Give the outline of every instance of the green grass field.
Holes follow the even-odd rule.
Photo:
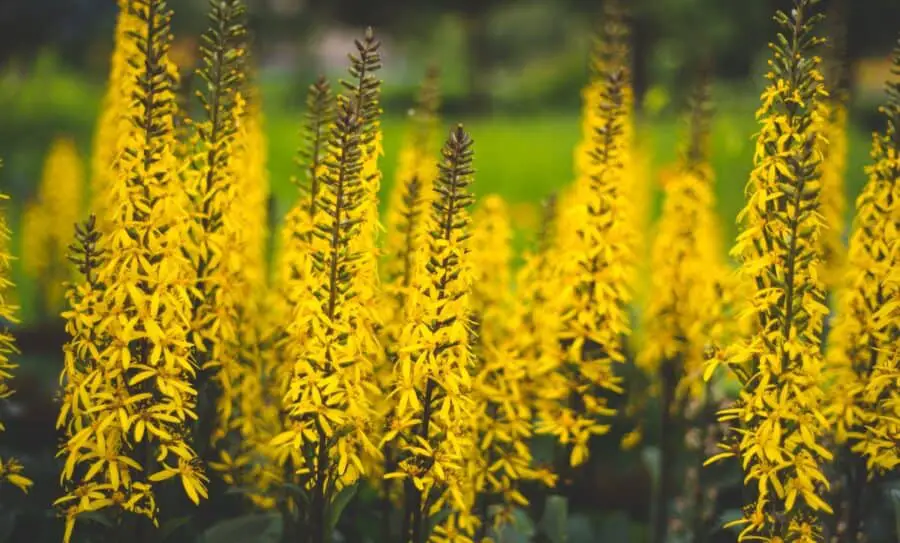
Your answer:
[[[473,137],[476,151],[475,166],[477,171],[474,192],[479,196],[495,193],[504,197],[513,207],[513,220],[519,232],[516,244],[520,250],[526,233],[535,227],[538,217],[537,205],[544,198],[572,181],[574,148],[580,136],[580,120],[575,114],[539,117],[519,117],[480,118],[462,121]],[[737,232],[734,220],[744,201],[743,191],[751,168],[756,126],[752,109],[735,107],[720,113],[715,120],[712,137],[712,160],[716,178],[719,208],[728,242]],[[290,115],[269,113],[266,119],[270,153],[269,160],[272,189],[278,200],[279,212],[284,213],[294,200],[296,191],[289,179],[298,172],[293,160],[298,141],[297,130],[299,114]],[[660,208],[656,177],[660,168],[672,163],[677,157],[683,132],[682,121],[677,118],[659,118],[639,123],[638,141],[644,148],[644,159],[649,161],[649,180],[655,195],[654,214]],[[865,180],[864,166],[868,163],[869,136],[858,129],[850,129],[847,181],[848,222],[852,214],[852,202]],[[405,128],[405,119],[389,115],[383,123],[385,155],[381,163],[384,175],[382,205],[394,180],[396,163]],[[455,120],[445,119],[446,129]]]
[[[475,140],[477,174],[474,190],[478,197],[496,192],[509,202],[516,231],[515,248],[519,253],[527,246],[539,219],[540,200],[572,182],[574,149],[581,132],[579,115],[574,113],[521,117],[498,117],[467,119],[444,119],[446,131],[455,122],[463,122]],[[743,189],[752,166],[753,136],[756,129],[753,113],[754,102],[748,98],[721,105],[713,126],[712,145],[712,160],[717,180],[718,203],[728,247],[736,234],[735,216],[743,204]],[[299,139],[298,130],[302,112],[273,107],[266,111],[266,131],[268,136],[270,179],[279,217],[295,202],[296,190],[290,179],[299,173],[294,158]],[[653,214],[659,209],[656,175],[659,170],[676,159],[684,129],[678,117],[643,118],[638,124],[638,140],[643,149],[643,159],[649,162],[649,182],[654,190]],[[386,202],[394,178],[398,154],[406,128],[406,118],[388,110],[383,121],[385,155],[381,162],[384,179],[382,190],[382,205]],[[848,222],[853,211],[852,202],[865,179],[864,167],[868,162],[869,136],[858,129],[851,129],[847,178]],[[25,323],[33,321],[32,302],[36,290],[15,264],[14,278],[18,285],[22,308],[20,315]],[[79,146],[86,155],[90,145],[88,127],[80,131]],[[14,245],[16,254],[21,254],[22,248],[16,238]],[[13,223],[14,236],[18,239],[19,225]],[[38,162],[39,153],[36,148],[32,153]],[[39,163],[29,170],[40,172]],[[13,202],[18,208],[22,202]]]

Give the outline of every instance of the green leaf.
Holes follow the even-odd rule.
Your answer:
[[[900,489],[890,489],[890,495],[892,500],[895,518],[897,537],[898,535],[898,543],[900,543]]]
[[[355,484],[342,488],[334,498],[329,509],[328,527],[332,530],[334,530],[344,510],[356,494],[359,486],[356,482]]]
[[[250,514],[220,522],[207,529],[200,538],[200,543],[277,543],[281,538],[283,528],[280,513],[266,513],[264,514]]]
[[[661,457],[660,448],[653,446],[649,446],[642,449],[641,454],[641,459],[651,476],[651,478],[654,488],[658,487],[661,468]]]
[[[553,543],[565,543],[567,538],[567,523],[568,511],[567,498],[559,495],[551,495],[547,497],[543,514],[539,524],[541,532]]]
[[[494,534],[494,541],[501,543],[529,543],[537,533],[534,524],[526,511],[518,507],[513,509],[513,518],[511,524],[505,524],[496,529],[492,527],[492,531]],[[493,518],[500,506],[493,506],[489,517]]]
[[[276,485],[277,487],[285,490],[291,493],[291,495],[306,504],[309,504],[309,495],[308,491],[304,488],[302,486],[287,482],[285,482],[280,484]]]
[[[428,540],[436,527],[446,521],[450,515],[452,511],[447,507],[443,507],[438,513],[431,517],[427,519],[427,529],[424,535],[425,539]]]
[[[114,523],[107,515],[100,511],[90,511],[83,513],[79,513],[77,517],[79,521],[86,520],[92,521],[102,525],[107,528],[115,527]]]
[[[190,515],[171,519],[164,522],[160,527],[159,535],[160,541],[165,541],[182,527],[188,524],[192,518]]]

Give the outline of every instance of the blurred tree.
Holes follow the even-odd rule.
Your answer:
[[[31,59],[45,46],[54,46],[60,51],[67,62],[76,63],[83,61],[85,51],[99,26],[105,25],[105,19],[111,19],[116,4],[107,0],[2,0],[0,4],[0,65],[6,64],[11,58],[20,57]]]
[[[495,10],[512,1],[509,0],[311,0],[310,5],[317,16],[356,26],[372,25],[389,29],[396,33],[411,35],[428,34],[432,23],[438,21],[438,15],[449,13],[459,17],[465,34],[465,53],[468,68],[467,81],[469,108],[475,112],[486,112],[490,106],[490,73],[492,66],[492,45],[489,36],[489,16]]]

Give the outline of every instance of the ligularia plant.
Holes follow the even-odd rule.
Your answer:
[[[625,304],[629,301],[633,242],[630,218],[627,213],[624,165],[622,159],[626,149],[626,95],[629,84],[627,67],[628,49],[624,24],[617,16],[607,20],[597,61],[599,76],[595,98],[588,92],[588,104],[594,104],[587,117],[591,139],[590,160],[577,180],[568,214],[559,224],[565,238],[561,240],[563,265],[560,271],[573,288],[562,303],[560,339],[565,342],[566,348],[557,370],[565,376],[566,386],[556,391],[558,401],[552,409],[540,414],[537,432],[555,435],[568,448],[571,465],[576,466],[587,460],[589,438],[609,432],[609,424],[599,419],[611,417],[615,412],[604,395],[622,393],[621,377],[616,374],[615,367],[624,362],[623,339],[630,330]]]
[[[107,193],[108,233],[99,237],[85,236],[103,252],[103,259],[91,260],[90,273],[84,272],[83,285],[70,294],[72,306],[66,314],[72,339],[67,349],[69,360],[62,373],[63,384],[74,386],[62,407],[58,424],[67,436],[59,454],[65,459],[61,476],[67,494],[57,502],[66,508],[66,541],[79,514],[111,509],[111,514],[134,513],[157,523],[156,488],[169,479],[177,479],[194,504],[206,497],[206,476],[188,439],[188,423],[195,418],[196,391],[192,385],[197,371],[188,340],[192,292],[196,287],[192,266],[183,251],[189,217],[185,195],[177,173],[181,166],[174,154],[174,96],[168,55],[170,12],[164,0],[135,0],[129,4],[130,14],[142,23],[133,35],[135,54],[129,60],[130,72],[135,81],[134,101],[127,106],[130,125],[120,151],[118,173]],[[138,534],[147,540],[147,529],[138,524]]]
[[[14,393],[9,382],[12,377],[12,372],[18,366],[10,361],[10,356],[18,353],[13,336],[6,327],[6,323],[13,323],[17,322],[15,317],[16,307],[9,303],[8,298],[10,289],[13,285],[9,278],[12,258],[8,251],[10,232],[6,222],[5,208],[0,208],[0,320],[5,321],[0,330],[0,399],[8,398]],[[32,481],[24,476],[22,464],[14,458],[0,458],[0,485],[7,483],[15,486],[25,492],[33,485]],[[6,194],[0,193],[0,203],[4,203],[9,199]],[[0,420],[0,432],[5,429]]]
[[[822,467],[833,455],[823,444],[827,425],[822,410],[822,356],[821,343],[823,320],[828,311],[818,270],[821,259],[819,202],[821,157],[816,103],[826,96],[813,49],[823,41],[812,33],[821,16],[810,13],[815,0],[796,0],[790,15],[779,11],[775,18],[781,29],[767,76],[770,84],[762,96],[763,103],[757,114],[760,124],[753,170],[747,188],[747,204],[740,216],[742,231],[732,252],[741,262],[740,272],[755,285],[748,311],[752,314],[755,326],[751,335],[734,343],[723,355],[710,361],[707,378],[723,360],[743,385],[736,403],[720,412],[720,418],[731,425],[720,453],[708,462],[734,457],[739,458],[748,497],[741,518],[731,524],[743,526],[738,540],[791,541],[821,541],[820,515],[833,512],[824,499],[829,486]]]
[[[80,216],[84,181],[83,165],[74,142],[68,138],[58,138],[52,144],[45,161],[42,177],[35,200],[26,208],[23,220],[23,243],[28,249],[23,256],[23,266],[39,287],[40,300],[37,305],[45,315],[56,314],[63,304],[65,283],[71,279],[72,269],[66,258],[66,249],[73,234],[73,229]]]
[[[881,109],[886,121],[885,131],[873,135],[872,154],[873,163],[868,169],[868,181],[856,202],[856,212],[849,250],[849,268],[844,288],[840,291],[836,323],[829,337],[827,368],[830,382],[828,416],[833,425],[835,439],[842,449],[839,466],[847,490],[842,499],[844,532],[848,538],[856,538],[861,531],[865,500],[870,493],[871,480],[896,470],[900,463],[897,444],[900,433],[900,356],[897,345],[900,332],[900,287],[897,280],[897,271],[900,266],[900,42],[893,56],[893,79],[887,84],[887,102]]]
[[[371,277],[357,272],[371,263],[363,253],[369,245],[359,239],[371,234],[367,211],[374,181],[364,179],[364,159],[375,144],[378,81],[371,72],[379,67],[378,44],[369,32],[364,42],[358,42],[359,57],[353,57],[351,73],[357,78],[357,85],[338,97],[337,112],[324,153],[325,172],[319,180],[318,204],[309,241],[312,251],[307,266],[306,291],[298,293],[292,321],[287,329],[285,353],[292,365],[292,375],[284,397],[287,419],[285,430],[272,441],[284,463],[290,460],[306,494],[305,510],[301,511],[313,542],[323,542],[330,538],[329,516],[335,496],[344,488],[353,485],[365,472],[363,462],[366,457],[379,455],[372,438],[373,400],[379,392],[373,380],[375,343],[369,304],[373,299]]]
[[[474,520],[470,512],[474,504],[474,490],[464,471],[465,461],[474,452],[475,412],[471,394],[474,363],[470,345],[470,295],[472,272],[469,260],[469,208],[474,200],[468,190],[473,181],[473,142],[460,125],[452,130],[443,150],[429,215],[427,241],[418,251],[413,287],[406,309],[406,325],[400,337],[397,359],[394,363],[394,387],[389,393],[397,404],[384,442],[392,442],[397,455],[395,470],[384,476],[404,480],[404,499],[401,541],[413,543],[436,540],[454,541],[458,533],[472,533]],[[432,534],[428,534],[429,518],[447,507],[453,512]]]
[[[243,63],[245,55],[245,7],[241,0],[213,1],[210,2],[209,27],[201,39],[202,66],[197,73],[206,84],[206,91],[198,93],[203,113],[202,119],[194,123],[194,166],[185,174],[187,194],[193,219],[190,225],[192,244],[186,254],[191,261],[197,281],[191,316],[191,337],[198,366],[198,423],[195,428],[193,445],[207,458],[206,449],[229,433],[240,373],[238,329],[241,303],[249,297],[243,287],[242,253],[231,249],[239,245],[245,232],[238,213],[238,200],[244,195],[238,194],[238,127],[244,110],[239,102],[245,75]]]
[[[660,483],[657,496],[657,541],[664,541],[668,506],[674,487],[673,473],[679,459],[677,439],[688,429],[687,408],[690,403],[706,404],[708,392],[702,378],[707,347],[723,340],[726,269],[718,236],[720,230],[715,209],[713,173],[709,165],[709,136],[711,118],[708,81],[701,79],[694,92],[692,107],[688,120],[690,133],[676,169],[664,183],[664,202],[652,248],[652,281],[648,306],[644,315],[645,344],[638,357],[638,364],[648,375],[658,392],[659,403]]]
[[[458,124],[441,143],[441,81],[430,68],[408,113],[389,201],[381,224],[382,154],[382,46],[370,27],[351,47],[348,75],[332,83],[322,75],[308,88],[300,129],[295,201],[280,203],[269,185],[268,152],[282,143],[267,141],[261,85],[255,73],[248,0],[208,0],[208,27],[199,40],[196,64],[176,66],[171,12],[165,0],[120,0],[108,80],[90,154],[89,215],[81,216],[81,166],[72,140],[54,140],[34,202],[23,209],[22,269],[37,279],[42,318],[62,311],[66,335],[57,396],[58,531],[64,543],[257,540],[303,543],[376,540],[388,543],[479,543],[576,538],[566,513],[623,486],[650,505],[649,540],[709,542],[727,501],[739,494],[743,507],[722,526],[740,541],[827,543],[879,538],[879,493],[900,470],[900,43],[883,109],[887,127],[873,137],[872,160],[845,251],[843,216],[850,122],[842,30],[834,30],[832,69],[820,74],[817,0],[792,0],[792,11],[778,12],[753,161],[730,270],[720,238],[712,118],[713,72],[701,66],[677,160],[660,173],[661,213],[651,229],[649,117],[639,117],[632,80],[631,27],[625,1],[607,0],[584,91],[573,182],[546,197],[539,229],[519,256],[527,201],[511,203],[488,191],[476,200],[473,138]],[[31,533],[31,504],[21,510],[14,497],[44,500],[31,440],[10,435],[35,419],[29,383],[32,337],[45,337],[19,323],[11,295],[10,230],[0,214],[0,401],[17,390],[22,401],[0,403],[5,441],[0,444],[0,532]]]

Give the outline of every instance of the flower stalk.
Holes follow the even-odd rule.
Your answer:
[[[742,518],[729,524],[743,527],[738,540],[791,541],[821,541],[820,516],[833,513],[824,497],[829,487],[822,468],[833,456],[823,445],[827,424],[823,414],[821,337],[824,317],[829,311],[824,304],[824,289],[818,271],[822,256],[820,238],[821,149],[817,103],[826,96],[813,49],[823,41],[812,33],[821,16],[811,12],[816,0],[796,0],[790,14],[778,12],[775,18],[781,30],[775,43],[768,77],[770,84],[762,96],[763,103],[757,114],[761,126],[757,141],[753,172],[747,187],[747,205],[739,216],[743,229],[731,253],[741,261],[741,274],[755,286],[749,308],[755,322],[753,332],[710,361],[706,371],[707,379],[723,360],[743,385],[735,405],[720,411],[720,419],[731,425],[720,453],[710,458],[707,463],[733,457],[741,460],[745,489],[745,505]]]

